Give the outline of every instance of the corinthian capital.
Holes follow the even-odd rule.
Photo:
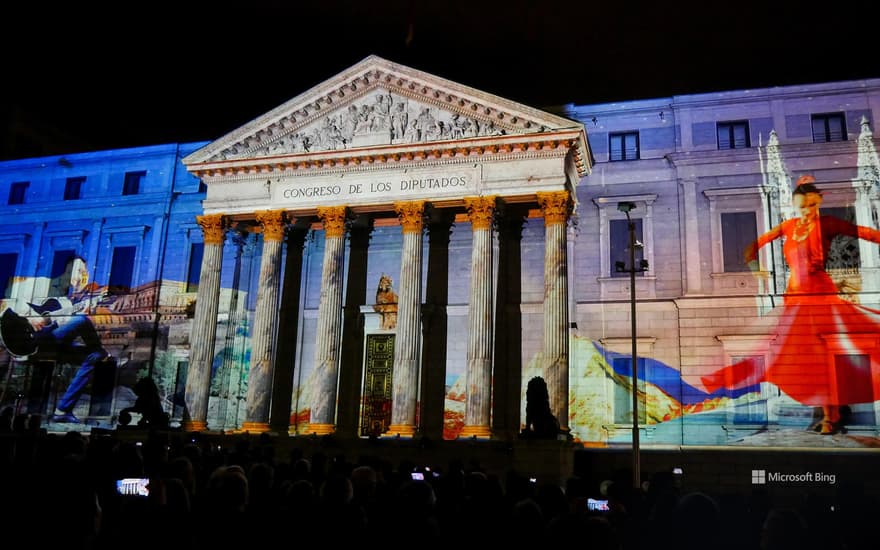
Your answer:
[[[481,197],[464,197],[464,204],[467,210],[468,218],[472,225],[472,230],[489,229],[491,226],[496,203],[496,195]]]
[[[537,200],[541,208],[545,222],[545,226],[548,226],[566,223],[571,209],[571,204],[568,191],[556,191],[554,192],[537,192]]]
[[[284,212],[280,210],[274,210],[270,211],[259,211],[255,213],[255,220],[262,225],[264,241],[282,241],[284,236],[285,226]]]
[[[226,220],[223,214],[208,214],[196,216],[196,220],[203,230],[205,244],[223,244],[225,236],[226,225]]]
[[[416,233],[422,231],[424,223],[424,211],[425,201],[410,201],[406,202],[395,202],[394,207],[403,228],[403,233]]]
[[[342,237],[345,233],[345,226],[347,219],[347,207],[343,205],[342,206],[322,207],[317,207],[317,213],[322,222],[325,231],[326,237]]]

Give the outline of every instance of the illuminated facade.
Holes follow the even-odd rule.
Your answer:
[[[69,297],[68,288],[73,286],[70,259],[76,257],[84,259],[88,278],[100,291],[74,311],[50,310],[45,315],[63,328],[78,315],[86,315],[99,335],[104,349],[115,359],[116,368],[96,371],[85,393],[70,412],[93,425],[108,425],[116,412],[129,405],[135,397],[129,388],[154,365],[154,376],[168,397],[175,392],[175,370],[188,362],[189,334],[188,303],[194,299],[199,271],[190,271],[191,255],[203,240],[194,218],[200,212],[204,191],[200,182],[183,169],[179,159],[199,146],[174,144],[11,161],[1,163],[3,203],[0,220],[0,261],[3,310],[10,309],[28,318],[36,319],[39,306]],[[84,341],[78,337],[68,347],[65,342],[38,342],[35,353],[12,355],[5,348],[1,363],[4,368],[3,405],[16,406],[21,413],[51,415],[83,360],[77,356]],[[16,333],[3,326],[4,343],[13,350]],[[96,393],[107,394],[101,399],[87,398]]]
[[[119,335],[136,321],[116,297],[99,332],[109,354],[159,378],[170,412],[189,429],[238,429],[306,434],[516,437],[525,418],[525,384],[535,375],[547,379],[553,411],[579,442],[602,445],[628,444],[631,425],[629,277],[617,264],[628,260],[627,227],[618,203],[631,201],[646,271],[637,275],[639,376],[644,445],[752,445],[859,446],[857,437],[877,437],[880,391],[879,334],[869,320],[850,331],[816,327],[829,372],[806,383],[755,378],[748,383],[706,383],[726,366],[748,360],[759,369],[778,364],[786,338],[784,302],[791,272],[780,239],[759,249],[758,264],[748,264],[744,249],[760,235],[797,214],[792,194],[798,176],[812,175],[823,192],[822,213],[876,229],[880,167],[871,131],[880,103],[880,80],[819,84],[561,108],[550,114],[372,57],[213,142],[169,151],[161,147],[67,156],[64,166],[57,157],[0,163],[0,193],[10,193],[0,231],[0,254],[16,255],[3,303],[17,307],[62,292],[57,251],[74,250],[89,262],[93,281],[113,287],[132,287],[144,322],[125,334],[144,339],[130,359]],[[836,238],[823,263],[845,301],[875,309],[880,305],[880,252],[867,238]],[[854,403],[824,399],[845,413],[834,434],[812,430],[819,402],[802,397],[817,388],[842,387],[838,373],[856,373],[865,389]],[[88,159],[107,193],[74,214],[60,195]],[[145,172],[156,194],[121,211],[127,172]],[[10,379],[27,389],[28,359],[5,359]],[[15,206],[21,182],[43,182],[46,189]],[[133,254],[132,282],[113,273]],[[167,162],[163,169],[142,164],[151,153]],[[55,228],[56,211],[79,221]],[[113,411],[125,400],[116,390]]]
[[[573,276],[578,334],[599,344],[628,373],[630,342],[627,303],[630,282],[615,271],[615,261],[625,258],[625,224],[615,205],[621,201],[635,201],[641,252],[651,268],[638,278],[638,353],[647,370],[645,443],[795,445],[829,445],[806,430],[820,412],[788,396],[779,387],[763,380],[738,391],[707,392],[703,379],[727,364],[749,358],[768,366],[779,359],[785,315],[780,308],[791,271],[785,263],[781,239],[759,250],[759,264],[747,265],[743,250],[760,235],[796,214],[791,195],[798,176],[813,175],[824,196],[822,212],[862,226],[877,228],[879,170],[875,142],[871,132],[880,103],[880,80],[870,80],[693,95],[612,104],[565,107],[562,113],[585,123],[596,162],[592,175],[582,181],[578,191],[580,204]],[[849,434],[877,436],[878,384],[877,327],[860,327],[866,333],[846,338],[839,326],[816,329],[826,345],[821,351],[801,349],[801,353],[822,353],[829,367],[826,375],[806,384],[832,385],[844,355],[856,355],[870,394],[861,403],[845,403]],[[878,302],[878,248],[865,239],[837,238],[824,262],[842,297],[876,309]],[[586,440],[629,440],[628,381],[617,377],[612,384],[588,373],[590,390],[582,390],[585,419],[595,418],[589,405],[606,397],[597,423],[585,425]],[[843,434],[833,434],[834,445],[858,446]],[[665,370],[668,365],[680,373],[680,381]]]

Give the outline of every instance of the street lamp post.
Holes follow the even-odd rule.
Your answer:
[[[638,371],[637,342],[636,311],[636,298],[635,273],[648,271],[648,261],[642,258],[637,267],[635,261],[635,250],[644,246],[641,242],[637,241],[635,235],[635,221],[631,218],[630,213],[636,206],[631,202],[620,202],[617,209],[625,214],[628,222],[629,240],[629,262],[628,266],[623,262],[616,262],[615,267],[617,272],[628,272],[630,277],[630,307],[631,329],[631,374],[632,396],[632,454],[633,488],[638,491],[641,487],[640,472],[640,443],[637,369]]]

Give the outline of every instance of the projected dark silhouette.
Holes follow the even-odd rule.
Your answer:
[[[552,413],[549,401],[549,394],[545,380],[541,377],[534,377],[528,382],[526,394],[526,425],[521,434],[522,438],[535,439],[555,439],[560,432],[560,426],[558,421]]]

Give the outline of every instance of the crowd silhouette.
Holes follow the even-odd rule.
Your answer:
[[[645,491],[633,492],[625,474],[600,483],[589,477],[572,477],[563,486],[542,483],[512,469],[500,475],[454,459],[442,467],[418,468],[406,459],[395,465],[378,456],[360,456],[356,460],[322,451],[289,450],[289,456],[278,456],[272,436],[224,436],[219,440],[181,432],[144,430],[142,441],[123,431],[86,434],[78,432],[48,433],[35,421],[19,420],[7,411],[0,415],[0,478],[4,542],[81,549],[209,549],[291,544],[319,535],[324,540],[374,540],[457,544],[463,539],[532,545],[576,541],[590,549],[678,548],[851,550],[876,547],[869,521],[878,506],[852,486],[842,486],[833,506],[820,495],[810,495],[797,505],[776,506],[759,486],[750,495],[713,493],[712,487],[684,492],[671,472],[654,472]],[[149,478],[149,496],[122,495],[116,490],[116,479]],[[608,511],[590,511],[585,504],[590,497],[608,499]]]

